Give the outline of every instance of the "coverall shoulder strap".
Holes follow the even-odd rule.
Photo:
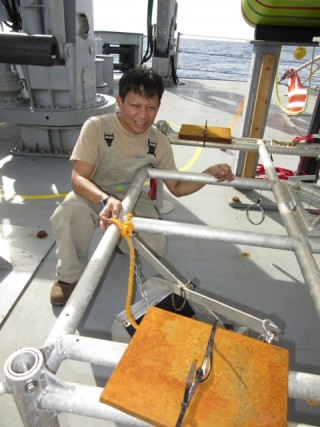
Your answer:
[[[151,130],[150,138],[148,140],[148,152],[147,154],[153,155],[155,158],[156,154],[157,140],[156,133],[154,127],[152,127]]]
[[[104,127],[104,139],[109,148],[110,146],[111,148],[114,139],[114,135],[112,123],[112,118],[110,117],[111,116],[105,115],[101,117]]]

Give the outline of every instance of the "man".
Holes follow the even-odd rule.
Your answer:
[[[99,225],[104,232],[110,224],[108,218],[120,216],[121,203],[137,171],[144,166],[151,166],[161,169],[176,170],[172,148],[167,137],[152,126],[156,117],[164,90],[162,79],[158,74],[146,69],[133,69],[124,74],[119,81],[119,94],[116,98],[119,112],[91,118],[84,123],[71,157],[73,167],[71,175],[72,190],[50,218],[57,245],[57,280],[52,287],[50,298],[52,305],[64,305],[67,301],[86,266],[89,247],[95,228]],[[172,194],[178,197],[190,194],[202,188],[203,184],[171,180],[165,180],[165,185]],[[135,207],[134,215],[155,219],[159,218],[153,203],[146,193],[142,192]],[[140,238],[158,256],[163,256],[166,250],[166,236],[143,233],[139,233]],[[231,181],[234,177],[229,166],[225,164],[219,164],[202,171],[216,177],[218,181],[226,180]]]

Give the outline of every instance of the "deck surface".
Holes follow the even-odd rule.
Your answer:
[[[62,309],[51,307],[48,294],[55,279],[55,247],[49,220],[51,214],[70,188],[70,165],[68,160],[10,156],[10,149],[17,145],[18,135],[15,126],[0,124],[0,157],[3,189],[1,202],[2,238],[7,244],[1,246],[3,267],[0,271],[1,328],[0,333],[0,366],[19,347],[41,347]],[[198,284],[198,291],[261,318],[270,318],[280,327],[282,334],[279,345],[289,350],[289,369],[319,374],[320,337],[319,332],[319,319],[293,253],[250,246],[169,236],[169,249],[165,260],[187,280],[195,279]],[[157,120],[167,120],[177,132],[182,123],[195,124],[231,128],[232,136],[241,136],[241,120],[238,116],[241,102],[246,94],[246,83],[196,80],[183,80],[184,85],[166,89]],[[232,188],[206,186],[198,193],[178,199],[165,192],[165,199],[174,205],[174,210],[162,218],[167,220],[239,230],[287,235],[277,211],[267,211],[265,220],[259,227],[248,222],[244,211],[232,208],[229,204],[234,196],[239,196],[244,203],[255,203],[259,196],[272,202],[270,194],[251,191],[241,192]],[[81,335],[109,339],[114,317],[124,309],[128,278],[127,271],[128,257],[115,253],[107,274],[97,290],[78,331]],[[225,162],[234,167],[237,155],[236,151],[173,146],[178,169],[198,172],[215,163]],[[309,113],[289,120],[272,101],[264,138],[288,141],[307,132],[314,99],[309,105]],[[63,362],[58,374],[63,380],[103,386],[107,375],[104,369],[77,362]],[[289,401],[289,420],[317,425],[319,409],[302,402]],[[0,427],[21,427],[20,419],[11,395],[0,396],[1,416]],[[90,419],[62,413],[59,417],[61,426],[90,426]],[[274,157],[276,165],[295,170],[299,159]],[[155,274],[151,266],[143,261],[143,270],[146,280]],[[92,253],[101,236],[98,229],[91,247]],[[114,423],[96,420],[95,426],[115,426]],[[39,240],[37,232],[44,229],[48,236]]]

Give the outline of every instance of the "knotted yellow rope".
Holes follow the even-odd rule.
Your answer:
[[[138,329],[138,325],[135,321],[132,315],[131,310],[131,303],[133,291],[134,275],[135,250],[132,240],[133,224],[131,220],[134,214],[130,213],[126,215],[124,222],[122,222],[116,218],[110,218],[110,221],[118,227],[120,231],[121,237],[125,238],[128,244],[130,252],[129,251],[130,259],[129,269],[128,288],[125,308],[127,317],[134,329]]]

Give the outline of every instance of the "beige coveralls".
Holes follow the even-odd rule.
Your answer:
[[[56,252],[58,260],[56,273],[59,280],[69,283],[74,283],[78,281],[87,265],[89,248],[95,228],[99,226],[99,208],[72,191],[66,197],[54,212],[51,218],[51,222],[57,246]],[[101,144],[103,152],[99,154],[99,167],[92,182],[99,182],[99,186],[108,194],[114,194],[121,199],[123,199],[129,186],[138,170],[147,165],[153,165],[155,157],[148,153],[148,141],[146,141],[146,154],[144,158],[137,158],[127,157],[116,151],[114,142],[109,146],[106,141]],[[137,216],[158,219],[159,217],[153,203],[146,193],[142,192],[134,209],[133,213]],[[140,238],[159,256],[164,256],[166,249],[166,237],[158,234],[139,233]],[[122,241],[121,249],[128,243]],[[156,137],[156,132],[152,130],[151,135]],[[106,135],[105,131],[104,140]]]

